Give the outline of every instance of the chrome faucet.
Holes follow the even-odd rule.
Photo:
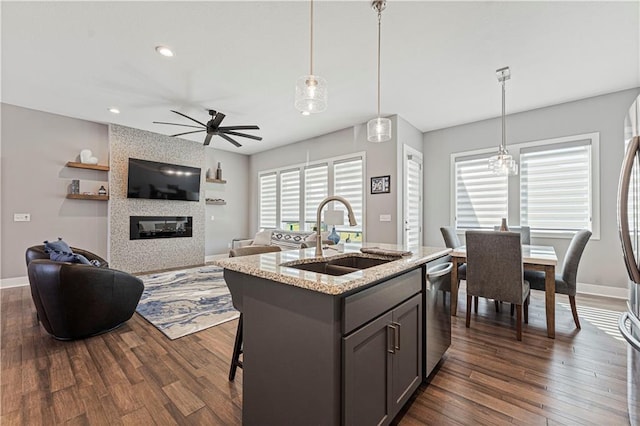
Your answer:
[[[342,203],[347,208],[349,221],[350,226],[356,226],[357,224],[354,213],[350,204],[346,199],[340,196],[330,196],[322,200],[319,205],[317,210],[316,237],[316,245],[315,256],[323,256],[322,247],[321,224],[321,220],[322,208],[328,203],[332,201],[338,201]]]

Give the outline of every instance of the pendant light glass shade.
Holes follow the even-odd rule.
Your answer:
[[[496,73],[498,80],[501,84],[502,88],[502,141],[500,146],[499,146],[497,155],[493,156],[489,158],[488,167],[495,175],[504,175],[509,176],[518,174],[518,164],[508,152],[506,145],[506,126],[505,103],[505,84],[506,80],[510,79],[510,70],[508,66],[497,70]]]
[[[313,75],[307,75],[298,78],[296,82],[295,101],[295,108],[304,115],[308,115],[312,113],[319,113],[325,111],[327,107],[327,83],[325,79],[319,76]]]
[[[309,74],[298,78],[296,82],[295,98],[294,107],[304,115],[308,115],[325,111],[327,107],[327,100],[328,96],[327,83],[325,79],[313,73],[313,0],[310,0],[310,70]]]
[[[378,41],[377,64],[377,112],[378,117],[371,120],[367,123],[367,140],[370,142],[385,142],[391,140],[392,134],[392,124],[390,119],[380,117],[380,68],[381,46],[381,13],[386,7],[386,0],[375,0],[371,2],[372,8],[378,13]]]
[[[381,142],[390,141],[392,134],[392,123],[390,119],[386,118],[379,117],[371,120],[367,123],[367,137],[368,141],[373,142]]]

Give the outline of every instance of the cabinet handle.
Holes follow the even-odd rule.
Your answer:
[[[392,322],[392,326],[394,326],[394,346],[395,350],[400,350],[400,338],[401,324],[397,322]]]
[[[395,326],[391,324],[386,325],[387,331],[387,352],[393,354],[395,353],[395,342],[397,334],[397,330]],[[391,330],[393,333],[394,338],[391,338]]]

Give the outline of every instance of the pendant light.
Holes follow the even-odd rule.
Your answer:
[[[378,13],[378,41],[377,64],[377,118],[370,120],[367,124],[367,139],[371,142],[383,142],[391,140],[392,128],[392,124],[390,119],[380,117],[380,67],[381,45],[381,13],[386,7],[386,0],[375,0],[371,2],[372,8]]]
[[[295,102],[295,108],[304,115],[309,115],[313,113],[319,113],[325,111],[327,107],[327,83],[325,79],[313,73],[313,0],[310,0],[310,73],[297,79],[296,83]]]
[[[505,84],[506,80],[510,79],[510,71],[509,67],[504,67],[497,70],[496,71],[497,78],[502,87],[502,140],[498,150],[498,154],[489,159],[489,168],[495,175],[505,175],[509,176],[518,174],[518,165],[509,153],[506,147],[506,129],[505,106]]]

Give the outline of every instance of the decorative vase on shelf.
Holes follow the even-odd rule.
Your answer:
[[[506,218],[502,218],[501,222],[500,231],[509,231],[507,224],[507,220]]]
[[[331,241],[335,244],[339,244],[338,243],[340,240],[340,235],[336,232],[335,227],[334,225],[332,228],[332,232],[328,235],[327,239]]]
[[[207,179],[211,179],[213,178],[211,168],[208,168],[206,172],[206,177]]]
[[[98,191],[98,195],[107,195],[107,192],[104,186],[103,185],[101,186],[100,187]]]
[[[222,180],[222,173],[221,164],[222,163],[218,162],[215,179],[218,180]]]

